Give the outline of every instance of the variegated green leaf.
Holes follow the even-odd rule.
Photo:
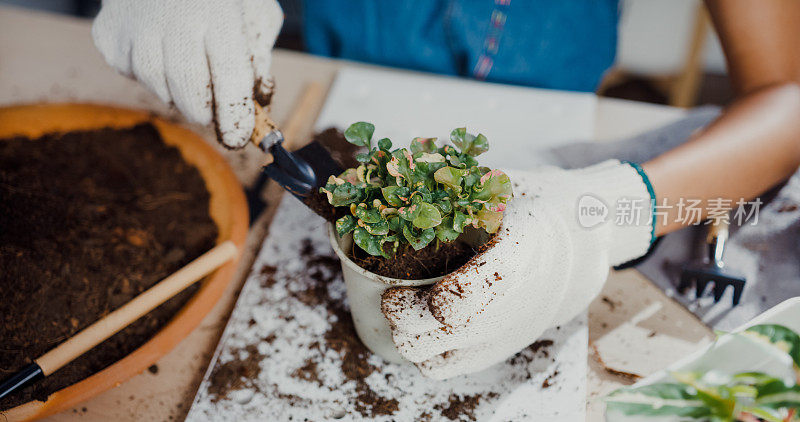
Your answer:
[[[436,237],[441,241],[447,243],[456,240],[461,233],[454,228],[453,219],[452,217],[446,217],[442,222],[442,223],[435,228],[436,232]]]
[[[356,218],[351,215],[346,215],[336,220],[335,226],[338,236],[342,237],[346,234],[354,230],[357,226],[357,222]]]
[[[384,254],[381,248],[380,237],[371,235],[364,227],[357,227],[353,233],[353,239],[357,246],[358,246],[369,254],[375,256],[383,256]]]
[[[492,170],[483,175],[480,179],[478,185],[474,189],[473,200],[498,203],[499,202],[504,202],[512,196],[512,189],[509,177],[500,170]]]
[[[782,408],[800,409],[800,386],[796,385],[787,385],[782,381],[777,379],[769,383],[763,385],[758,388],[758,395],[755,401],[756,406],[764,407],[773,409]]]
[[[461,185],[465,172],[466,171],[449,166],[438,169],[434,174],[434,180],[450,188],[457,195],[461,194],[462,189]]]
[[[502,211],[495,212],[485,208],[480,210],[476,214],[476,219],[478,223],[478,226],[483,228],[489,233],[496,233],[501,225],[503,215]]]
[[[425,138],[417,137],[412,140],[410,145],[410,149],[412,154],[423,153],[432,153],[438,150],[435,142],[437,138]]]
[[[389,232],[389,225],[387,220],[381,219],[379,222],[371,224],[365,224],[364,227],[371,235],[387,235]]]
[[[794,362],[796,367],[800,367],[800,335],[785,326],[774,324],[764,324],[762,325],[756,325],[745,330],[742,334],[747,335],[755,339],[765,341],[778,348],[789,355]]]
[[[421,250],[431,242],[435,237],[435,233],[434,229],[430,228],[418,231],[418,234],[408,227],[409,226],[403,225],[403,236],[415,250]]]
[[[355,145],[370,148],[371,146],[371,141],[375,128],[373,124],[366,122],[358,122],[349,126],[344,133],[345,139],[349,142]]]
[[[334,206],[344,206],[359,202],[363,197],[363,190],[346,181],[345,183],[339,185],[335,185],[329,190],[330,184],[323,188],[328,195],[329,202]]]
[[[409,221],[413,221],[419,214],[421,210],[419,204],[413,204],[408,206],[399,208],[398,211],[398,215],[405,220]]]
[[[404,187],[396,186],[387,186],[382,188],[381,189],[382,195],[386,202],[390,205],[394,207],[398,207],[403,205],[407,200],[410,193],[408,188]]]
[[[638,387],[618,389],[605,398],[606,405],[609,410],[619,412],[625,415],[670,416],[689,418],[708,418],[713,414],[705,403],[696,396],[696,392],[690,387],[682,384],[672,383],[662,383]]]
[[[416,217],[412,220],[412,224],[417,228],[424,229],[432,228],[438,226],[442,221],[442,217],[438,209],[432,204],[425,202],[421,202],[419,205],[419,212]]]
[[[362,203],[355,208],[355,216],[366,223],[371,224],[378,223],[382,218],[380,213],[377,209],[373,208],[369,208],[366,204]]]

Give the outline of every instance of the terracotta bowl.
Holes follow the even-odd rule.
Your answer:
[[[242,250],[244,246],[248,227],[248,211],[242,187],[224,158],[195,133],[146,112],[109,106],[88,104],[34,104],[0,108],[0,138],[19,136],[35,138],[48,133],[111,127],[123,128],[149,121],[156,126],[165,142],[178,148],[185,160],[198,168],[210,193],[210,214],[218,226],[219,234],[217,243],[230,239]],[[197,326],[216,303],[231,280],[238,262],[238,257],[204,279],[199,290],[153,338],[122,359],[85,379],[51,394],[46,402],[32,401],[0,413],[1,419],[11,421],[36,419],[62,411],[118,385],[144,370],[172,349]]]

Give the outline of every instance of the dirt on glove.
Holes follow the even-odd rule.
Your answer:
[[[148,123],[127,130],[105,129],[45,136],[39,139],[16,138],[0,140],[0,315],[0,340],[0,378],[6,377],[100,318],[106,315],[214,246],[218,229],[209,214],[209,194],[198,170],[184,161],[176,148],[164,144],[156,128]],[[52,393],[103,369],[141,346],[166,324],[197,290],[197,283],[90,351],[43,380],[0,400],[0,409],[7,409],[32,400],[44,400]]]

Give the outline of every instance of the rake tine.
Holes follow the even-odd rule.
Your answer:
[[[685,272],[681,275],[680,280],[680,282],[678,287],[678,291],[682,294],[684,294],[688,288],[689,289],[692,285],[692,277],[687,274]]]
[[[743,291],[745,283],[745,281],[743,280],[735,280],[730,283],[732,284],[734,289],[733,302],[733,306],[737,306],[739,304]]]
[[[717,280],[718,281],[714,281],[713,292],[714,298],[714,302],[717,303],[720,301],[728,285],[728,283]]]
[[[698,298],[702,297],[710,280],[704,277],[697,277],[696,282],[696,298]]]

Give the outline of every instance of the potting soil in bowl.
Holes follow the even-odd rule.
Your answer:
[[[0,339],[4,340],[0,353],[0,379],[7,376],[103,316],[109,313],[214,246],[218,230],[209,213],[209,194],[198,170],[184,161],[178,149],[164,144],[156,128],[147,123],[127,129],[105,129],[44,136],[38,139],[17,138],[0,140],[0,298]],[[198,288],[196,284],[90,351],[43,380],[0,400],[0,411],[33,400],[45,400],[48,395],[107,367],[148,341],[188,300]]]

